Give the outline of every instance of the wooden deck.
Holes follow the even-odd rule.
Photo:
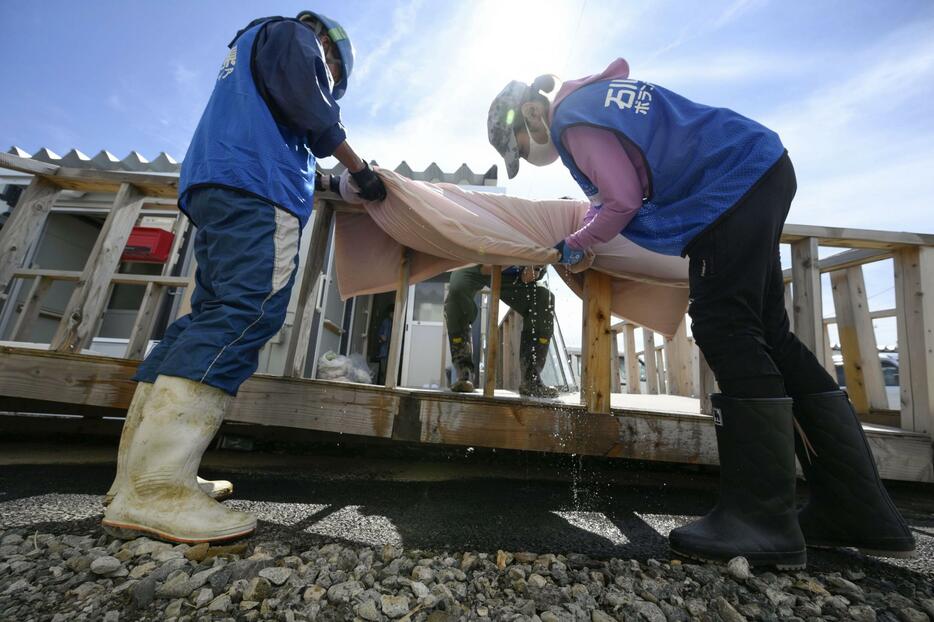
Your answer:
[[[497,391],[495,396],[468,395],[335,382],[256,375],[244,384],[226,419],[245,423],[298,428],[417,443],[486,447],[708,465],[718,463],[712,418],[700,412],[700,400],[668,395],[612,395],[610,414],[589,413],[579,402],[578,394],[568,394],[556,402],[524,400],[509,391]],[[83,407],[86,413],[95,409],[126,409],[136,385],[130,380],[138,364],[131,360],[81,354],[56,353],[44,350],[4,346],[0,348],[0,410]],[[934,483],[930,437],[926,435],[882,426],[864,425],[883,478]]]
[[[483,394],[467,395],[405,389],[395,387],[410,270],[407,250],[401,253],[386,387],[304,379],[303,375],[332,219],[337,210],[353,209],[324,192],[317,199],[309,240],[311,250],[297,287],[294,324],[281,335],[287,345],[283,377],[257,375],[244,384],[227,420],[418,443],[485,447],[696,464],[717,464],[716,442],[708,404],[684,395],[706,395],[715,390],[713,375],[687,334],[685,324],[659,345],[650,331],[642,331],[648,395],[621,394],[615,333],[623,331],[629,378],[638,375],[634,324],[611,325],[609,277],[592,269],[585,273],[583,289],[581,395],[568,394],[559,402],[528,401],[503,390],[506,373],[496,374],[498,358],[504,370],[517,368],[509,335],[498,338],[499,326],[492,321],[487,329]],[[175,223],[176,243],[160,276],[119,274],[120,254],[140,216],[153,206],[172,210],[177,200],[177,175],[66,168],[0,153],[0,167],[32,174],[32,179],[0,233],[0,301],[19,304],[6,290],[14,281],[32,281],[7,345],[0,344],[0,410],[74,413],[90,417],[117,414],[128,406],[135,384],[130,380],[154,330],[156,311],[172,288],[190,297],[195,275],[171,276],[181,256],[178,243],[189,223],[179,216]],[[834,363],[827,335],[828,323],[837,324],[848,391],[865,428],[883,478],[933,482],[934,391],[934,235],[785,224],[781,241],[791,246],[792,264],[786,275],[786,305],[794,331],[832,374]],[[65,190],[115,193],[97,242],[81,271],[46,270],[29,264],[26,251],[39,241],[52,206]],[[110,286],[118,282],[147,286],[123,359],[97,356],[86,350],[96,333]],[[899,347],[900,410],[888,411],[872,319],[895,317]],[[51,343],[33,349],[26,343],[44,298],[55,280],[77,282]],[[896,307],[870,311],[861,266],[892,258]],[[831,274],[836,318],[822,317],[821,273]],[[820,260],[819,246],[851,249]],[[626,390],[638,394],[639,383],[627,383]],[[899,428],[874,425],[880,421],[896,423]],[[499,301],[496,281],[489,298]],[[177,314],[189,311],[184,299]]]

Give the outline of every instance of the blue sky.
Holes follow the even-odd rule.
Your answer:
[[[365,157],[393,167],[402,159],[418,170],[435,161],[450,171],[464,162],[479,172],[500,161],[486,142],[485,119],[490,99],[511,78],[527,80],[550,71],[568,79],[597,72],[616,56],[628,59],[634,77],[655,82],[704,103],[730,107],[777,130],[796,164],[800,187],[789,222],[934,232],[934,4],[928,0],[868,1],[725,0],[701,2],[438,0],[292,2],[162,1],[33,2],[5,0],[0,5],[0,146],[17,145],[31,152],[45,146],[62,155],[74,146],[90,155],[107,148],[121,158],[134,149],[152,159],[162,150],[181,160],[233,33],[261,13],[291,15],[311,7],[342,21],[357,48],[357,66],[341,108],[351,144]],[[505,184],[510,193],[536,198],[581,194],[564,169],[558,164],[542,169],[524,166],[517,179]],[[874,309],[887,305],[885,270],[867,276]]]

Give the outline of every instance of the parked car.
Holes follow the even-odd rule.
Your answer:
[[[883,379],[885,389],[888,408],[892,410],[900,410],[901,406],[899,372],[898,357],[898,353],[879,352],[879,358],[882,369]],[[846,390],[846,382],[842,356],[841,354],[834,354],[833,359],[838,383],[842,389]]]

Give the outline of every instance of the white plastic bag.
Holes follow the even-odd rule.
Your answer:
[[[332,351],[328,351],[319,358],[317,376],[320,379],[362,383],[372,383],[372,376],[364,357],[359,354],[354,354],[349,357],[338,354]]]
[[[348,374],[350,366],[347,358],[332,351],[328,351],[319,358],[317,374],[318,378],[329,380],[336,380],[345,378]]]
[[[352,372],[351,373],[353,382],[366,383],[372,383],[372,375],[365,358],[362,354],[357,353],[350,355],[349,360]]]

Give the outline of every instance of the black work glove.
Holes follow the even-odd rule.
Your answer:
[[[381,201],[385,199],[387,195],[385,187],[382,181],[373,171],[367,163],[364,163],[364,168],[357,172],[350,173],[359,190],[359,195],[367,201]]]

